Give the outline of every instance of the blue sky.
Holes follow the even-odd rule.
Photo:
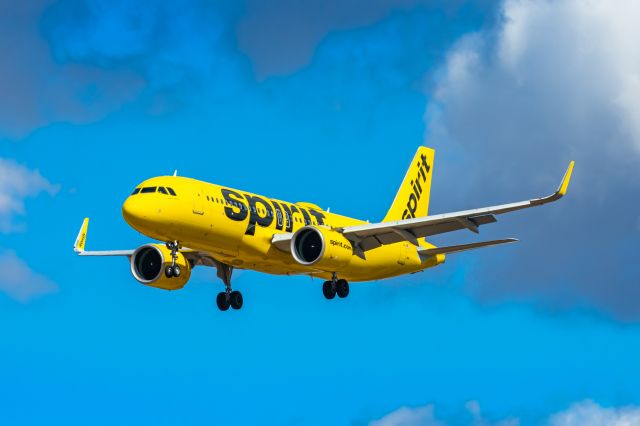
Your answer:
[[[79,0],[0,4],[0,91],[0,215],[0,322],[0,419],[6,424],[154,424],[377,425],[612,424],[625,418],[640,422],[640,275],[639,268],[640,110],[637,81],[640,59],[632,41],[640,37],[629,12],[638,5],[620,0],[597,5],[577,0],[444,2],[409,0],[292,2],[288,0],[231,2],[168,2]],[[213,299],[222,286],[211,269],[197,270],[183,291],[165,292],[137,284],[123,259],[78,259],[70,249],[83,217],[91,216],[88,249],[133,248],[148,241],[122,220],[120,206],[135,184],[148,177],[172,172],[293,201],[311,201],[334,211],[373,221],[383,218],[415,148],[422,143],[437,149],[430,212],[437,213],[543,196],[555,188],[569,159],[578,162],[568,197],[556,205],[519,212],[483,230],[481,238],[520,237],[518,245],[450,256],[440,268],[393,280],[353,285],[348,300],[329,304],[321,295],[320,282],[301,277],[282,278],[238,270],[233,285],[244,293],[245,306],[240,312],[218,312]],[[436,244],[474,241],[463,232],[434,239]]]

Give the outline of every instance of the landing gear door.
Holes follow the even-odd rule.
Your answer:
[[[197,187],[193,197],[193,213],[199,215],[204,215],[204,201],[205,195],[202,189],[202,187]]]

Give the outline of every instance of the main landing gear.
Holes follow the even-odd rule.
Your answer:
[[[337,295],[341,298],[346,298],[349,293],[349,285],[347,281],[343,279],[338,279],[334,272],[332,280],[324,282],[322,287],[323,293],[326,299],[333,299]]]
[[[226,311],[231,307],[236,310],[240,309],[243,305],[243,299],[242,294],[238,291],[231,291],[229,287],[225,292],[220,292],[217,296],[216,301],[218,308],[222,311]]]
[[[221,278],[224,283],[226,288],[224,292],[219,293],[216,298],[216,304],[221,311],[227,311],[230,307],[236,310],[242,309],[243,303],[243,298],[241,292],[232,290],[231,285],[231,275],[234,267],[216,261],[217,273],[218,277]]]
[[[178,241],[172,241],[166,243],[166,247],[171,251],[172,264],[165,268],[165,276],[168,278],[176,277],[176,278],[180,276],[181,272],[180,266],[176,264],[178,251],[179,253],[180,246]]]
[[[225,291],[219,293],[216,298],[216,304],[221,311],[227,311],[230,307],[236,310],[241,309],[243,305],[243,298],[241,292],[232,290],[231,285],[231,278],[233,267],[218,261],[214,260],[217,271],[217,275],[223,282],[225,286]],[[178,254],[181,247],[179,241],[170,241],[166,243],[167,249],[171,251],[171,265],[166,266],[164,273],[167,278],[179,277],[181,274],[181,267],[177,263]]]

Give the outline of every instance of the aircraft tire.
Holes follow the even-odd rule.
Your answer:
[[[345,298],[348,296],[349,292],[349,285],[347,281],[343,279],[339,279],[336,284],[336,289],[337,295],[341,298]]]
[[[221,311],[225,311],[229,309],[230,305],[230,303],[225,292],[221,292],[217,295],[216,302],[218,307]]]
[[[181,273],[181,269],[179,265],[177,265],[173,267],[173,276],[177,278],[178,277],[179,277]]]
[[[325,281],[322,287],[323,293],[326,299],[330,299],[329,300],[334,298],[336,294],[336,289],[333,285],[333,281]]]
[[[168,278],[172,278],[174,275],[174,271],[173,267],[169,265],[165,269],[165,276]]]
[[[232,291],[230,295],[230,304],[233,309],[237,310],[242,308],[243,304],[243,299],[242,294],[238,291]]]

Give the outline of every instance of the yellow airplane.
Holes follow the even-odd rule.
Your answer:
[[[131,271],[135,279],[146,285],[167,290],[178,290],[186,284],[193,268],[200,265],[214,267],[227,290],[218,294],[217,303],[220,310],[239,309],[243,306],[242,294],[230,287],[233,268],[248,269],[279,275],[306,275],[325,279],[322,288],[326,299],[343,298],[349,294],[349,282],[378,280],[424,270],[443,263],[447,254],[499,244],[515,242],[513,238],[442,247],[437,247],[427,242],[424,237],[464,229],[477,233],[480,226],[497,221],[495,215],[540,205],[558,200],[566,193],[574,165],[571,161],[557,192],[547,197],[483,208],[428,216],[434,149],[419,147],[413,159],[388,213],[380,223],[372,223],[339,215],[307,202],[292,203],[176,175],[151,178],[138,185],[122,206],[123,216],[127,223],[142,234],[164,243],[146,244],[134,250],[85,251],[89,218],[85,218],[74,246],[74,251],[81,256],[125,256],[129,258]]]

